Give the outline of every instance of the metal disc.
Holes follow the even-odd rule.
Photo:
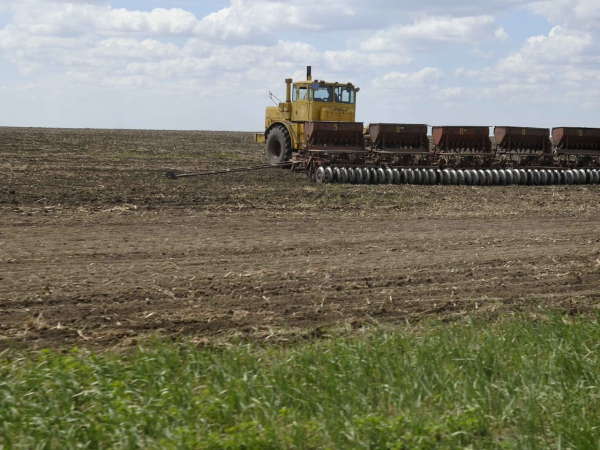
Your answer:
[[[448,172],[450,172],[450,184],[455,185],[457,185],[458,184],[457,173],[454,169],[452,169]]]
[[[395,184],[400,184],[400,171],[397,169],[391,169],[392,174],[391,175],[392,183]]]
[[[579,185],[579,174],[577,170],[571,170],[572,180],[573,178],[573,184],[577,185],[578,183]]]
[[[345,184],[347,183],[347,173],[345,168],[339,168],[338,173],[338,182]]]
[[[539,172],[540,180],[540,184],[543,185],[547,185],[548,183],[548,176],[546,171],[544,170],[540,170]]]
[[[370,183],[373,184],[378,184],[378,178],[377,169],[375,168],[370,168]]]
[[[487,169],[483,172],[485,173],[486,181],[486,185],[495,185],[493,175],[491,170]]]
[[[376,184],[376,172],[370,168],[366,168],[365,170],[368,174],[369,185],[370,184]]]
[[[348,168],[344,168],[342,169],[345,175],[345,183],[349,183],[350,182],[349,177],[350,177],[349,170],[352,170]]]
[[[417,184],[421,185],[426,184],[428,184],[428,179],[427,172],[423,169],[415,169],[417,181]]]
[[[423,169],[424,179],[423,184],[426,185],[435,184],[435,172],[433,172],[427,169]],[[433,177],[433,181],[432,183],[432,179]]]
[[[498,185],[502,184],[500,178],[500,171],[495,169],[491,171],[493,183],[494,185]]]
[[[415,184],[416,180],[415,172],[411,169],[406,169],[407,177],[407,183],[413,185],[411,184]]]
[[[499,169],[498,171],[497,169],[498,177],[498,185],[506,185],[507,183],[507,178],[506,171],[503,169]]]
[[[586,184],[586,174],[585,170],[581,169],[578,170],[579,176],[579,183],[582,184]]]
[[[594,169],[593,172],[593,179],[594,177],[593,183],[595,184],[599,184],[600,182],[600,172],[598,170]]]
[[[400,172],[400,183],[403,184],[407,184],[408,182],[408,173],[407,169],[401,169]]]
[[[333,169],[334,173],[334,178],[336,183],[342,183],[343,181],[342,175],[341,168],[337,167]]]
[[[428,171],[429,184],[433,185],[437,184],[437,175],[436,170],[430,169]]]
[[[361,168],[356,168],[354,169],[355,183],[358,184],[363,184],[364,180],[363,179],[363,170],[362,172]]]
[[[325,175],[326,183],[330,183],[333,182],[334,178],[333,168],[332,170],[332,168],[328,166],[329,167],[325,167]]]
[[[471,185],[473,184],[472,175],[472,171],[468,170],[465,170],[464,173],[465,180],[465,184],[470,186]]]
[[[465,184],[471,186],[473,183],[472,175],[472,171],[467,169],[464,170],[465,180]]]
[[[371,168],[371,184],[378,184],[379,182],[379,178],[378,169],[376,168]]]
[[[577,171],[578,170],[569,170],[570,174],[571,172],[572,184],[579,184],[579,175]]]
[[[521,183],[521,171],[517,169],[511,169],[511,170],[513,177],[513,184],[518,185],[522,184]]]
[[[579,174],[578,170],[574,169],[573,169],[571,170],[570,171],[572,176],[573,182],[573,184],[577,184],[576,185],[580,183]]]
[[[476,186],[481,184],[481,182],[478,171],[476,170],[471,170],[470,173],[471,173],[472,185]]]
[[[589,169],[584,169],[585,177],[585,184],[591,184],[590,181],[591,180],[590,173]]]
[[[482,185],[488,186],[491,185],[493,180],[492,181],[491,172],[488,176],[488,170],[480,170],[480,181],[483,176]]]
[[[450,173],[448,169],[444,169],[442,172],[442,184],[447,185],[447,184],[451,184],[451,178]]]
[[[384,169],[380,168],[379,168],[377,169],[376,170],[377,176],[377,180],[378,184],[383,184],[386,182],[385,177],[385,173]]]
[[[571,170],[568,170],[564,172],[565,174],[566,184],[571,185],[574,183],[574,179],[573,174]]]
[[[464,171],[459,169],[456,173],[457,173],[457,180],[459,185],[463,185],[466,183],[465,180],[465,175]]]
[[[520,179],[520,184],[522,185],[526,185],[528,180],[527,172],[523,169],[519,169]]]
[[[348,179],[348,183],[351,184],[356,184],[354,170],[353,168],[347,168],[346,171]]]
[[[555,184],[562,184],[563,182],[563,176],[561,171],[557,170],[555,170],[554,173],[554,180]]]
[[[504,173],[506,176],[506,183],[507,185],[514,184],[515,180],[515,175],[513,171],[509,169],[507,170],[505,170]]]
[[[362,168],[363,180],[363,184],[371,184],[371,171],[367,168]]]
[[[362,174],[363,184],[370,184],[371,173],[369,169],[367,168],[362,168]]]
[[[386,182],[389,184],[393,184],[394,182],[394,176],[393,172],[391,168],[387,168],[385,171]]]
[[[326,172],[323,166],[319,166],[316,171],[315,178],[316,182],[320,184],[323,183],[327,183],[328,181],[327,182]]]

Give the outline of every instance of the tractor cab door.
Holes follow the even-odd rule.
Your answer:
[[[304,85],[293,85],[293,94],[292,99],[294,106],[293,105],[292,121],[296,122],[309,121],[309,103],[308,86]]]

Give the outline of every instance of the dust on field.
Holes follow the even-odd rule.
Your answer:
[[[600,303],[600,211],[598,186],[495,187],[314,185],[302,174],[280,169],[170,181],[164,177],[165,170],[188,171],[255,165],[263,161],[262,146],[253,143],[251,133],[102,130],[68,130],[0,128],[0,168],[4,174],[0,189],[0,337],[1,347],[128,346],[151,336],[183,338],[198,342],[220,342],[232,339],[275,340],[300,338],[340,326],[413,324],[427,317],[453,321],[473,314],[494,318],[520,311],[537,315],[556,308],[575,314],[595,311]]]

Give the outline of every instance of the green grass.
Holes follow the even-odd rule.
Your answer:
[[[154,344],[125,355],[74,350],[65,354],[48,351],[21,356],[5,352],[0,363],[0,448],[120,448],[275,449],[281,448],[332,449],[434,449],[445,448],[586,449],[599,448],[600,427],[600,326],[597,321],[568,322],[556,316],[542,323],[518,318],[497,324],[455,325],[432,325],[396,331],[370,330],[285,347],[236,344],[227,347],[197,349],[187,344]]]

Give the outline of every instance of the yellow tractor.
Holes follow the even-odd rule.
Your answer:
[[[286,78],[286,99],[275,107],[266,107],[265,132],[256,134],[256,142],[266,143],[265,156],[268,164],[279,164],[292,161],[308,168],[313,157],[318,158],[342,153],[353,154],[365,152],[363,132],[363,124],[355,122],[356,96],[359,90],[351,83],[331,83],[320,80],[312,80],[310,65],[308,66],[306,81],[294,81]]]

